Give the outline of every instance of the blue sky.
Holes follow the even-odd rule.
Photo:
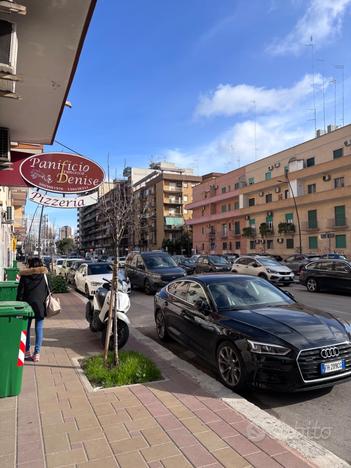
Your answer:
[[[213,170],[227,171],[244,164],[313,137],[314,129],[313,109],[315,104],[317,128],[323,128],[323,88],[325,97],[326,124],[334,123],[334,88],[336,79],[336,124],[342,125],[342,70],[334,65],[344,65],[345,123],[350,121],[350,86],[351,0],[249,0],[164,0],[116,2],[98,0],[69,97],[73,109],[65,108],[56,139],[105,166],[109,152],[112,173],[121,174],[124,165],[147,167],[150,161],[167,160],[193,169],[200,174]],[[75,226],[75,210],[53,210],[48,215],[59,225],[67,223]],[[59,145],[45,148],[49,151],[64,150]],[[314,76],[312,59],[311,35],[314,43]],[[33,205],[28,205],[28,210],[33,213]],[[256,150],[254,139],[256,125]]]

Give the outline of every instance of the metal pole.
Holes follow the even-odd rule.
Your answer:
[[[41,210],[40,218],[39,223],[38,244],[38,253],[39,259],[41,256],[41,237],[42,221],[43,217],[44,205],[42,205]]]
[[[298,226],[299,244],[299,252],[301,255],[302,251],[302,241],[301,230],[299,213],[295,197],[288,175],[286,175],[286,176],[288,183],[293,199],[296,213],[297,217]]]

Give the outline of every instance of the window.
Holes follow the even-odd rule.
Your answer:
[[[313,157],[311,157],[307,159],[306,162],[306,167],[311,167],[315,165],[315,158]]]
[[[169,292],[179,298],[183,300],[187,300],[187,293],[189,285],[189,283],[185,281],[181,281],[181,282],[174,283],[169,286],[168,289]]]
[[[240,223],[239,221],[235,221],[234,224],[234,234],[236,235],[240,235],[241,232],[240,227]]]
[[[256,223],[254,218],[253,218],[249,220],[249,223],[250,227],[255,227]]]
[[[288,223],[293,223],[293,213],[286,213],[285,216],[285,221]]]
[[[234,189],[237,190],[241,187],[240,186],[239,182],[236,182],[234,185]]]
[[[204,244],[203,242],[202,244],[202,250],[204,250],[205,249]]]
[[[228,234],[228,225],[226,224],[222,224],[222,236],[227,236]]]
[[[204,227],[201,228],[201,233],[204,234]]]
[[[236,241],[235,244],[235,249],[238,250],[240,249],[240,241]]]
[[[311,236],[308,238],[309,242],[309,249],[317,249],[318,247],[318,237],[316,236]]]
[[[273,201],[272,196],[272,194],[266,194],[265,199],[267,204],[268,203],[269,203]]]
[[[248,183],[249,185],[253,185],[255,183],[255,179],[252,177],[248,179]]]
[[[227,210],[230,211],[231,211],[231,205],[232,204],[228,203]]]
[[[254,250],[256,245],[254,240],[251,240],[250,243],[250,249],[253,250]]]
[[[226,193],[227,189],[226,186],[224,186],[221,188],[221,192],[223,193]]]
[[[201,215],[204,216],[205,212],[205,207],[204,205],[201,209]]]
[[[343,226],[346,224],[345,211],[345,206],[337,206],[334,208],[335,214],[335,226]]]
[[[221,205],[221,211],[222,213],[227,212],[227,205],[225,204],[226,205]]]
[[[188,293],[187,301],[191,304],[194,305],[200,300],[205,301],[207,304],[207,298],[202,287],[198,284],[197,283],[191,282],[189,286]]]
[[[248,202],[249,202],[249,207],[254,206],[255,206],[255,198],[250,198]]]
[[[271,239],[267,240],[267,249],[272,249],[273,247],[273,240],[269,240]]]
[[[183,195],[183,201],[186,202],[188,201],[188,196],[187,195]]]
[[[269,170],[269,172],[266,172],[265,175],[265,180],[271,180],[272,176],[272,174]]]
[[[287,199],[289,198],[289,189],[286,189],[284,192],[284,198]]]
[[[316,185],[315,183],[313,184],[309,184],[307,187],[308,194],[311,194],[316,192]]]
[[[223,242],[222,244],[222,248],[223,250],[227,250],[228,246],[227,248],[227,242]]]
[[[338,248],[346,248],[346,235],[336,235],[335,238],[335,247]]]
[[[337,159],[343,156],[343,148],[340,148],[333,151],[333,159]]]
[[[239,208],[239,202],[237,201],[235,202],[234,203],[234,210],[238,210]]]
[[[338,177],[340,178],[335,178],[334,181],[334,188],[337,188],[344,187],[344,177]]]
[[[333,266],[333,262],[329,261],[320,261],[322,262],[318,262],[316,269],[326,271],[331,271]]]
[[[312,229],[316,229],[318,227],[317,218],[317,210],[309,210],[308,213],[308,228]]]
[[[4,20],[0,20],[0,63],[11,65],[11,38],[13,30],[13,27],[11,23]]]
[[[187,182],[183,182],[183,186],[184,188],[188,188],[188,183]]]
[[[288,239],[286,239],[286,248],[289,249],[293,249],[294,247],[294,239],[292,238]]]
[[[346,263],[342,262],[335,262],[334,265],[334,269],[335,271],[348,273],[350,272],[350,268],[349,267]]]

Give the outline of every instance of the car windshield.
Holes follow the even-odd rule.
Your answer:
[[[265,266],[282,266],[278,261],[272,258],[266,257],[261,258],[257,259],[259,262],[260,263]]]
[[[149,268],[158,268],[175,267],[177,266],[176,262],[168,255],[164,254],[155,254],[153,255],[144,255],[143,259],[148,269]]]
[[[56,265],[62,265],[63,264],[63,260],[57,260],[56,263]]]
[[[212,255],[214,256],[209,256],[209,260],[214,264],[217,265],[227,265],[228,263],[228,262],[224,257],[218,256]]]
[[[260,278],[229,278],[212,283],[208,287],[209,290],[218,309],[223,310],[251,308],[269,307],[279,305],[287,306],[295,302],[277,288]]]
[[[183,258],[185,259],[181,262],[186,265],[192,266],[196,263],[195,262],[193,259],[189,258]]]
[[[88,275],[99,275],[112,273],[112,266],[108,264],[100,263],[102,264],[98,264],[90,265],[88,267]]]

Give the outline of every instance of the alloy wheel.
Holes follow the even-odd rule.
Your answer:
[[[225,384],[232,388],[236,387],[240,384],[242,373],[242,369],[240,360],[237,352],[232,345],[228,343],[223,345],[219,348],[217,357],[218,369],[221,377]]]
[[[313,278],[309,278],[307,281],[306,286],[309,292],[317,292],[318,288],[318,284],[316,280]]]
[[[157,335],[158,335],[159,339],[163,341],[167,339],[168,334],[167,333],[164,315],[163,314],[160,310],[156,314],[155,319]]]

